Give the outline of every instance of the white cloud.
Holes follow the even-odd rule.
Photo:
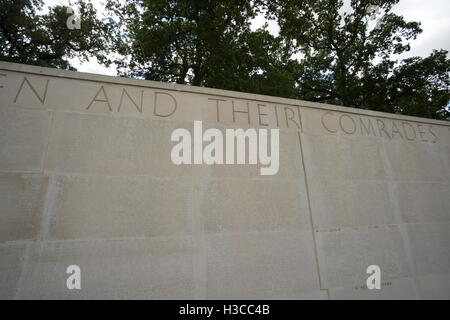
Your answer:
[[[393,11],[397,14],[402,15],[406,21],[414,21],[421,22],[421,27],[423,31],[417,38],[417,39],[410,42],[411,46],[411,51],[400,56],[400,58],[404,58],[414,56],[428,56],[433,49],[445,49],[450,51],[450,38],[448,34],[450,30],[450,20],[447,18],[450,11],[450,1],[446,0],[429,0],[425,1],[421,0],[402,0],[394,7]]]
[[[80,60],[75,58],[71,60],[71,63],[78,71],[83,72],[92,73],[96,74],[109,75],[113,76],[117,75],[116,69],[114,66],[106,67],[100,64],[95,57],[94,58],[90,58],[90,61],[80,62]]]
[[[267,28],[269,32],[273,35],[277,36],[279,34],[280,28],[278,24],[275,20],[269,20],[265,19],[264,14],[265,13],[259,13],[251,22],[251,30],[255,31],[258,29],[263,27],[266,22],[267,22],[268,26]]]

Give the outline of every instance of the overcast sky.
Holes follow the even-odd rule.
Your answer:
[[[411,42],[411,50],[407,53],[399,57],[400,59],[412,56],[428,56],[433,49],[445,49],[450,51],[450,20],[447,15],[450,11],[450,0],[401,0],[394,8],[394,12],[404,17],[406,21],[416,21],[421,22],[422,32],[417,39]],[[80,71],[101,74],[116,75],[116,71],[114,67],[106,68],[100,65],[93,58],[91,61],[82,63],[75,59],[71,62]],[[264,24],[265,20],[263,16],[259,16],[252,22],[252,29],[256,29],[260,27]],[[269,31],[274,34],[277,34],[279,30],[277,23],[273,21],[269,21]],[[48,5],[53,5],[58,4],[67,5],[69,0],[50,0],[44,2]],[[91,0],[100,12],[102,9],[101,0]],[[350,0],[345,0],[347,6]]]

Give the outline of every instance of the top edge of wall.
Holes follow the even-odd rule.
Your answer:
[[[441,125],[450,127],[450,121],[440,120],[411,116],[402,115],[335,105],[279,97],[226,90],[195,86],[161,82],[148,80],[131,79],[123,77],[103,75],[83,72],[44,67],[0,61],[0,70],[24,73],[47,76],[61,78],[81,80],[123,85],[151,88],[201,94],[205,94],[233,98],[252,100],[264,102],[278,103],[298,106],[316,109],[341,112],[383,118]]]

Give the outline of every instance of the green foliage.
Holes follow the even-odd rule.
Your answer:
[[[410,50],[409,40],[414,40],[421,31],[419,23],[407,21],[392,12],[392,8],[399,0],[352,0],[350,10],[343,10],[343,0],[277,0],[273,1],[149,0],[127,2],[126,6],[120,6],[116,0],[110,0],[110,9],[114,9],[126,26],[119,38],[124,39],[119,49],[129,57],[129,62],[118,61],[123,75],[161,81],[165,81],[309,100],[353,107],[442,119],[448,118],[450,114],[447,108],[449,97],[449,62],[446,51],[435,51],[427,58],[415,57],[399,62],[391,58]],[[255,31],[250,30],[251,19],[263,11],[268,19],[276,19],[281,29],[279,36],[273,36],[267,30],[267,26]],[[303,58],[298,61],[292,57],[295,52]],[[376,28],[372,17],[378,20]]]
[[[161,81],[168,81],[185,84],[274,95],[295,96],[295,73],[297,64],[291,60],[292,51],[281,38],[273,37],[265,28],[253,32],[250,28],[251,21],[260,10],[260,3],[256,1],[239,1],[181,0],[175,1],[145,0],[143,1],[131,1],[122,7],[117,1],[109,1],[108,8],[116,13],[126,25],[121,35],[115,38],[123,39],[119,51],[130,57],[129,62],[117,61],[123,75]]]
[[[353,107],[442,119],[448,119],[450,114],[447,108],[449,100],[449,79],[450,63],[445,50],[435,51],[427,58],[413,57],[399,63],[391,57],[405,52],[410,49],[408,41],[415,39],[422,30],[418,22],[407,22],[401,17],[390,11],[399,0],[351,0],[351,10],[342,13],[343,0],[280,0],[268,2],[269,16],[278,20],[281,30],[281,37],[293,42],[304,56],[300,63],[300,71],[297,79],[299,91],[298,98]],[[378,21],[377,25],[371,21],[373,8],[377,8],[379,13],[376,17]]]
[[[100,21],[96,16],[96,12],[91,3],[81,0],[76,1],[76,5],[82,19],[81,28],[70,30],[67,26],[66,22],[70,15],[64,6],[51,7],[48,13],[41,13],[44,1],[38,0],[0,0],[0,55],[0,59],[6,61],[52,67],[65,68],[70,68],[69,59],[77,56],[83,59],[87,59],[91,56],[96,56],[102,63],[108,63],[107,55],[107,45],[110,40],[112,24]]]

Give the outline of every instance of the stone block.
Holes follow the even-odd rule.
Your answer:
[[[389,192],[387,183],[383,181],[363,180],[350,180],[332,181],[326,178],[311,179],[310,188],[311,205],[315,227],[325,228],[328,227],[353,226],[370,225],[385,225],[394,223],[393,207],[390,201]]]
[[[373,265],[378,265],[381,270],[381,276],[384,281],[397,278],[411,277],[411,271],[407,261],[406,253],[400,232],[398,226],[383,226],[381,227],[373,226],[371,227],[364,227],[321,229],[316,231],[317,246],[322,283],[323,288],[350,286],[359,285],[366,282],[369,275],[366,272],[368,266]]]
[[[418,277],[418,281],[420,289],[421,299],[444,300],[450,300],[450,273],[445,273],[443,274],[431,274],[420,276]]]
[[[190,299],[194,297],[194,262],[195,254],[192,243],[192,239],[183,237],[169,238],[142,239],[59,242],[42,242],[34,244],[28,257],[22,281],[18,294],[18,299]],[[80,267],[81,290],[69,290],[66,285],[67,278],[71,275],[65,272],[70,265],[76,265]]]
[[[298,299],[307,293],[318,292],[319,288],[317,268],[315,264],[313,244],[310,230],[295,232],[266,232],[222,234],[208,235],[206,239],[207,246],[206,289],[208,299]]]
[[[42,172],[48,138],[50,121],[50,113],[45,111],[8,108],[0,108],[0,171]]]
[[[192,233],[193,186],[190,181],[179,179],[140,177],[67,176],[54,176],[51,181],[53,190],[47,213],[49,222],[47,239],[86,239],[165,236],[187,234]]]
[[[395,195],[393,198],[398,204],[399,209],[402,221],[406,223],[417,223],[450,222],[450,184],[446,183],[432,182],[400,182],[394,184],[395,190]]]
[[[210,179],[202,184],[202,197],[200,209],[206,232],[210,233],[231,232],[270,231],[291,231],[311,228],[305,188],[301,183],[293,181],[226,179]]]
[[[450,234],[448,231],[450,224],[449,222],[441,222],[439,223],[415,224],[407,225],[407,228],[411,244],[416,271],[418,275],[449,273],[450,271]]]
[[[0,174],[0,242],[37,239],[40,233],[48,181],[48,176],[37,174]]]
[[[10,300],[15,298],[16,293],[20,279],[22,271],[26,249],[26,244],[19,244],[5,245],[1,244],[0,247],[0,299],[6,299]]]

